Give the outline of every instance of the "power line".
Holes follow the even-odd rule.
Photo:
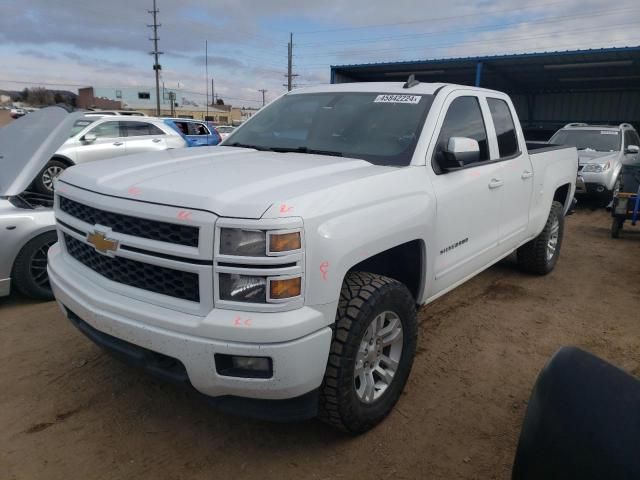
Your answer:
[[[637,24],[637,22],[630,22],[632,23],[613,24],[597,28],[592,27],[569,30],[564,29],[560,31],[537,35],[515,36],[500,36],[495,39],[482,41],[478,40],[471,40],[451,43],[447,44],[427,45],[419,45],[408,47],[397,47],[391,48],[370,50],[372,49],[355,50],[349,53],[354,55],[370,53],[396,52],[401,51],[414,50],[418,48],[437,49],[454,47],[464,45],[472,44],[472,45],[510,41],[517,41],[557,36],[559,34],[570,33],[591,32],[610,29],[612,27],[625,26]],[[314,54],[306,55],[306,57],[321,57],[341,55],[345,52],[334,51],[321,54]],[[301,64],[301,66],[308,66],[314,64]]]
[[[153,28],[153,37],[149,39],[153,41],[154,49],[151,53],[154,57],[154,63],[153,68],[155,72],[156,94],[156,112],[157,116],[160,116],[160,100],[159,81],[159,77],[161,66],[158,61],[159,55],[164,54],[158,50],[158,42],[159,38],[157,29],[162,25],[157,23],[157,15],[159,12],[156,5],[156,0],[153,0],[153,10],[147,12],[153,16],[153,25],[147,25],[147,27]]]
[[[436,21],[440,21],[457,19],[469,17],[476,17],[480,15],[476,12],[467,14],[447,16],[443,17],[430,17],[417,20],[389,23],[363,25],[355,27],[344,27],[320,30],[312,31],[299,31],[295,34],[312,34],[333,32],[342,31],[348,31],[364,29],[415,24]],[[483,10],[482,13],[483,16],[502,13],[519,12],[526,9],[544,7],[556,5],[566,4],[566,2],[560,1],[547,3],[512,9],[496,10]]]
[[[522,21],[501,23],[455,30],[455,34],[465,33],[480,32],[488,30],[499,29],[506,27],[519,25],[534,26],[545,25],[551,23],[555,23],[599,16],[616,14],[625,11],[637,9],[639,7],[627,7],[625,8],[600,10],[581,15],[577,15],[573,14],[564,16],[550,17],[541,21]],[[302,44],[297,44],[298,47],[304,48],[325,46],[329,44],[335,45],[342,44],[367,43],[375,43],[388,40],[401,40],[432,36],[452,31],[450,27],[428,32],[408,34],[381,36],[369,39],[362,39],[340,40],[326,42]]]

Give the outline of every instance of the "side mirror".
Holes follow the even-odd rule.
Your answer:
[[[468,164],[479,161],[480,157],[480,150],[478,142],[474,139],[465,137],[450,137],[448,141],[446,150],[443,151],[443,155],[439,156],[438,163],[439,166],[444,172],[461,168]]]
[[[90,143],[95,142],[97,138],[95,134],[91,133],[88,133],[84,135],[82,139],[85,142]]]
[[[628,145],[625,151],[625,153],[632,154],[636,154],[640,152],[640,147],[637,145]]]

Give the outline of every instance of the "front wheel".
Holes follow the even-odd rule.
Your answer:
[[[560,252],[563,237],[564,225],[564,206],[559,202],[553,201],[548,218],[543,230],[538,236],[529,242],[522,246],[517,251],[517,261],[521,269],[529,273],[544,275],[552,271],[557,263]]]
[[[16,258],[14,263],[12,275],[15,286],[20,292],[27,296],[40,300],[49,300],[53,299],[53,295],[48,276],[47,267],[47,254],[50,247],[57,242],[57,237],[56,232],[46,232],[31,240],[24,246]]]
[[[369,430],[385,418],[399,399],[410,372],[415,354],[417,338],[417,327],[415,301],[406,287],[398,281],[384,276],[362,272],[353,272],[348,274],[342,287],[331,348],[324,380],[321,387],[319,419],[342,430],[354,433],[361,433]]]

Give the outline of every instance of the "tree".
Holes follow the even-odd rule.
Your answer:
[[[225,105],[224,100],[222,98],[218,98],[216,101],[216,105]]]
[[[29,89],[25,89],[27,94],[26,102],[32,105],[52,105],[55,103],[55,99],[53,93],[45,88],[41,87],[36,87]]]

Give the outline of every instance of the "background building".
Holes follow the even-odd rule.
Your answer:
[[[458,58],[335,66],[331,66],[331,83],[374,81],[405,81],[410,74],[415,74],[416,79],[425,82],[443,82],[478,86],[503,91],[510,94],[527,137],[533,140],[546,140],[558,128],[569,122],[580,122],[614,124],[628,122],[640,129],[640,47],[629,47]]]

